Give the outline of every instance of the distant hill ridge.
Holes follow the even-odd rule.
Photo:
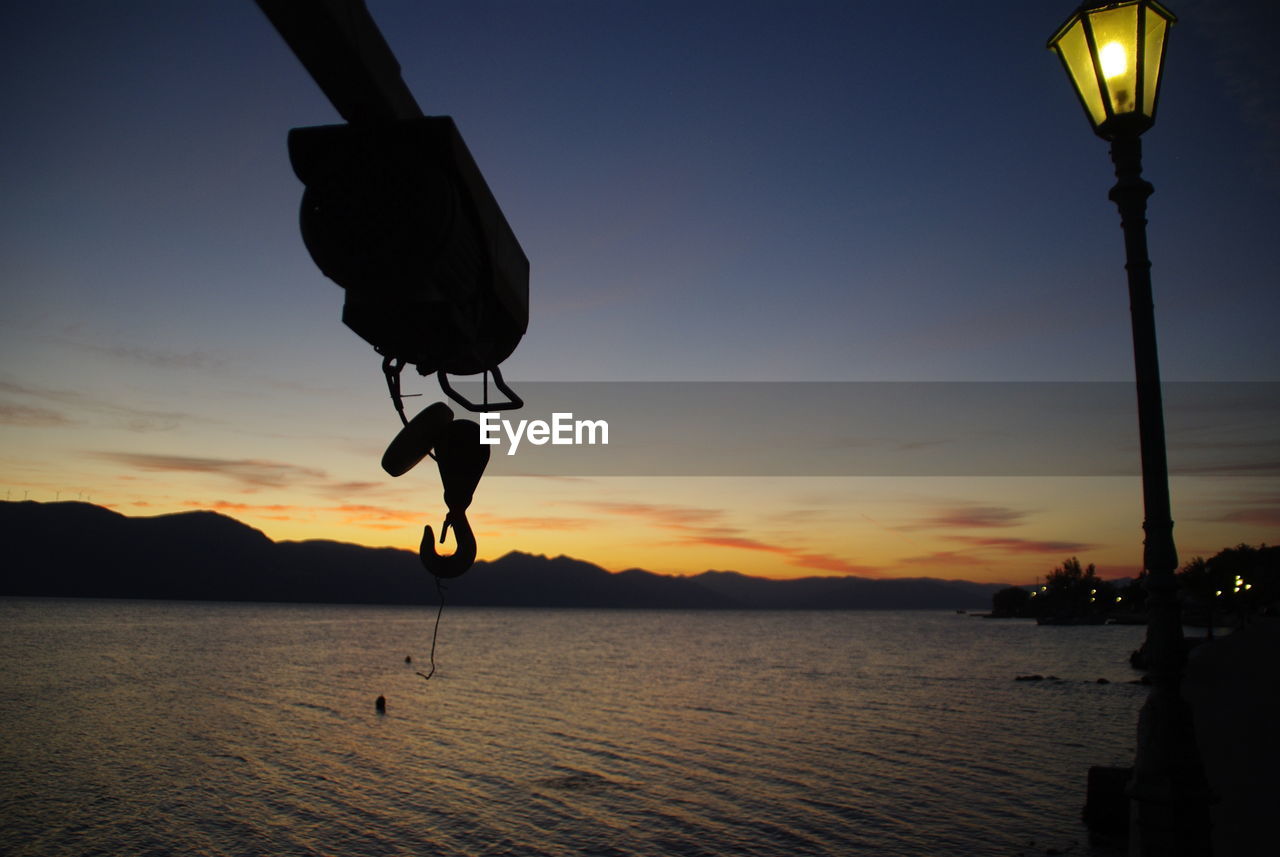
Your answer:
[[[129,517],[95,505],[78,502],[42,503],[0,502],[0,535],[6,548],[0,579],[0,595],[24,596],[379,604],[435,604],[438,599],[434,583],[413,552],[327,541],[274,542],[261,532],[220,513],[197,511],[148,517]],[[930,579],[873,579],[854,577],[816,577],[779,581],[720,570],[686,577],[672,577],[634,568],[614,574],[583,560],[513,552],[493,561],[478,561],[466,575],[446,584],[451,605],[546,607],[725,609],[918,609],[987,608],[1000,585]]]

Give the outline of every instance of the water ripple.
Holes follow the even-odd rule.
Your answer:
[[[551,855],[916,855],[1022,854],[1030,840],[1063,849],[1084,836],[1077,817],[1087,766],[1130,760],[1136,714],[1145,690],[1125,684],[1124,659],[1143,629],[1092,628],[1087,634],[1044,634],[1021,622],[995,626],[945,614],[816,614],[451,610],[442,629],[437,674],[426,684],[403,659],[429,645],[430,610],[378,608],[6,601],[8,625],[0,643],[7,685],[0,697],[0,792],[6,816],[0,847],[4,854],[150,854]],[[1061,683],[1013,682],[1013,676],[1036,673],[1078,677]],[[379,694],[389,702],[385,716],[373,711]]]

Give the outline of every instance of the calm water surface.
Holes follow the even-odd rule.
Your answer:
[[[435,609],[0,599],[0,853],[12,855],[281,854],[400,855],[1031,855],[1052,848],[1090,853],[1079,817],[1088,765],[1131,763],[1137,711],[1145,697],[1125,662],[1144,634],[1141,627],[1038,628],[1032,623],[923,612],[722,612],[445,609],[434,678],[424,683]],[[1026,673],[1054,674],[1062,683],[1012,681]],[[387,696],[387,714],[374,713],[378,694]]]

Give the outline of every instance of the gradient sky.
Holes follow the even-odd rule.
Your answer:
[[[403,2],[368,3],[424,112],[453,116],[532,263],[530,332],[504,368],[509,381],[1126,381],[1133,376],[1128,304],[1107,144],[1093,136],[1046,39],[1071,11],[1071,2],[625,2],[618,0]],[[415,548],[424,522],[438,526],[444,510],[432,467],[392,481],[377,464],[398,426],[372,349],[340,323],[341,289],[317,272],[297,233],[300,188],[287,159],[287,130],[340,120],[251,0],[98,3],[49,0],[0,10],[0,188],[0,477],[10,500],[88,499],[130,515],[217,508],[280,539],[322,538]],[[471,507],[482,558],[518,549],[677,574],[716,568],[779,576],[844,573],[1030,582],[1073,554],[1113,575],[1132,574],[1141,560],[1141,495],[1136,477],[525,477],[496,457]],[[1280,7],[1268,0],[1179,0],[1156,127],[1144,136],[1144,174],[1154,184],[1149,231],[1164,379],[1180,381],[1279,381],[1280,81],[1269,36],[1280,31]],[[1241,542],[1275,541],[1280,505],[1275,460],[1261,458],[1241,476],[1173,478],[1175,530],[1183,559]],[[412,378],[406,387],[436,397],[434,383]]]

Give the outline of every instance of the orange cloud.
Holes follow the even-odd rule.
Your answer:
[[[761,542],[759,540],[736,536],[726,535],[706,534],[708,535],[696,535],[682,539],[680,543],[761,551],[778,554],[788,553],[787,549],[778,545]]]
[[[422,513],[416,510],[405,510],[365,504],[346,504],[327,508],[323,510],[343,516],[343,523],[364,528],[382,530],[398,529],[407,523],[421,523]]]
[[[743,536],[740,528],[713,525],[725,517],[724,510],[669,505],[605,502],[592,502],[580,504],[599,511],[647,520],[651,525],[678,534],[675,544],[705,546],[765,552],[780,556],[788,565],[842,574],[875,575],[879,572],[874,567],[859,565],[833,555],[814,553],[802,549]]]
[[[570,517],[548,516],[543,517],[535,516],[500,516],[480,512],[468,515],[473,523],[496,529],[573,531],[587,528],[596,523],[593,519]]]
[[[856,564],[835,556],[824,554],[817,554],[798,551],[788,551],[789,564],[802,568],[809,568],[842,574],[863,576],[878,577],[882,575],[881,569],[875,567]]]
[[[251,490],[265,487],[274,488],[287,487],[306,480],[321,480],[327,477],[324,471],[282,462],[247,459],[224,459],[141,453],[115,452],[102,452],[94,454],[99,458],[146,471],[203,473],[226,477]]]
[[[219,500],[210,502],[194,501],[185,501],[182,505],[192,508],[225,512],[260,512],[265,511],[276,512],[297,511],[300,507],[291,505],[275,504],[260,505]]]
[[[625,503],[606,501],[592,501],[577,504],[601,512],[645,519],[654,525],[670,529],[694,529],[696,525],[722,519],[725,513],[721,510],[692,507],[635,503]]]
[[[344,481],[320,486],[320,491],[327,495],[346,495],[362,493],[370,490],[386,488],[386,483],[362,481]]]

